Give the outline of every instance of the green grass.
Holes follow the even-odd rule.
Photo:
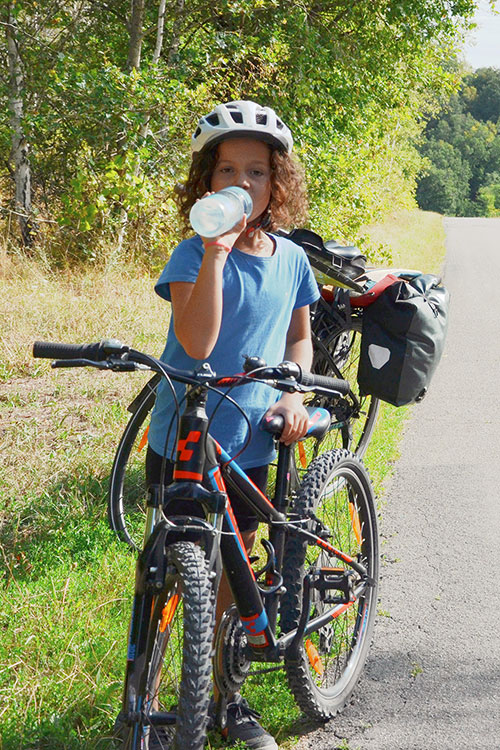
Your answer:
[[[34,339],[76,342],[94,341],[108,334],[157,355],[162,351],[168,320],[167,306],[153,294],[153,279],[134,267],[108,273],[93,271],[54,275],[39,262],[13,259],[0,254],[0,315],[2,319],[0,375],[0,564],[3,568],[0,595],[0,716],[1,750],[79,750],[110,747],[109,733],[119,707],[135,559],[113,536],[106,523],[106,490],[114,452],[128,415],[126,407],[148,376],[102,373],[91,370],[51,370],[46,362],[36,362],[30,355]],[[399,263],[432,271],[442,262],[444,251],[439,216],[411,212],[406,219],[398,217],[378,231],[376,241],[391,244]],[[247,690],[264,723],[284,747],[292,747],[293,738],[312,726],[300,716],[280,671],[248,680]],[[366,461],[379,494],[397,456],[401,428],[409,410],[384,407]],[[220,740],[211,737],[211,747],[221,746]]]

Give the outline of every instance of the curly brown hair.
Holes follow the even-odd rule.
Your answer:
[[[279,228],[287,229],[305,223],[308,215],[308,202],[303,167],[295,156],[287,153],[281,149],[269,146],[271,154],[271,197],[269,207],[269,220],[266,224],[266,230],[273,231]],[[193,232],[189,222],[189,212],[195,201],[211,189],[211,178],[218,160],[218,145],[193,154],[190,170],[186,182],[176,187],[175,196],[182,222],[184,236]]]

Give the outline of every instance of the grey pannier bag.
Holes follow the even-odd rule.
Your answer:
[[[372,395],[397,407],[422,400],[443,352],[448,321],[449,293],[436,276],[422,274],[408,281],[400,280],[387,287],[373,303],[364,308],[360,358],[358,370],[358,383],[362,393]]]

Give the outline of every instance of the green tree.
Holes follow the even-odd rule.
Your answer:
[[[499,125],[500,103],[500,71],[493,69],[482,69],[473,74],[466,74],[458,93],[453,95],[437,115],[428,122],[421,151],[431,164],[418,182],[417,199],[420,207],[457,215],[489,215],[495,206],[492,176],[500,173],[500,136]]]
[[[467,109],[475,119],[484,122],[492,122],[496,123],[500,117],[500,70],[493,68],[483,68],[478,70],[473,74],[466,77],[466,85],[470,87],[473,94],[466,99]]]
[[[472,174],[468,163],[462,159],[460,152],[449,143],[442,140],[431,140],[426,145],[424,153],[428,161],[428,168],[426,173],[419,181],[416,195],[419,206],[424,210],[428,210],[450,215],[464,215],[468,206],[469,192],[469,182]]]
[[[474,11],[474,0],[377,0],[373,3],[353,3],[347,0],[305,0],[299,4],[281,0],[181,0],[164,4],[134,0],[131,13],[126,0],[81,0],[78,4],[55,0],[17,0],[27,76],[24,119],[30,144],[35,207],[40,217],[55,219],[62,229],[52,234],[51,252],[65,251],[83,257],[98,257],[103,246],[119,245],[164,256],[164,248],[173,242],[177,229],[173,204],[168,196],[186,164],[190,134],[200,113],[221,99],[254,98],[277,108],[295,132],[297,148],[309,174],[313,225],[321,232],[352,238],[360,226],[399,201],[411,201],[419,159],[413,143],[421,128],[421,111],[428,110],[436,96],[455,87],[458,78],[441,63]],[[0,108],[0,146],[5,152],[13,129]],[[7,88],[0,83],[0,98],[7,101]]]

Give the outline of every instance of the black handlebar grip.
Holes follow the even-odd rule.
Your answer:
[[[299,382],[305,386],[318,387],[324,388],[333,391],[335,391],[343,395],[347,395],[350,390],[350,385],[348,381],[341,379],[333,378],[326,376],[318,375],[308,372],[302,371]]]
[[[33,356],[36,358],[57,359],[62,360],[81,359],[85,359],[93,361],[103,361],[106,357],[106,353],[103,348],[101,343],[79,345],[36,341],[33,347]]]

